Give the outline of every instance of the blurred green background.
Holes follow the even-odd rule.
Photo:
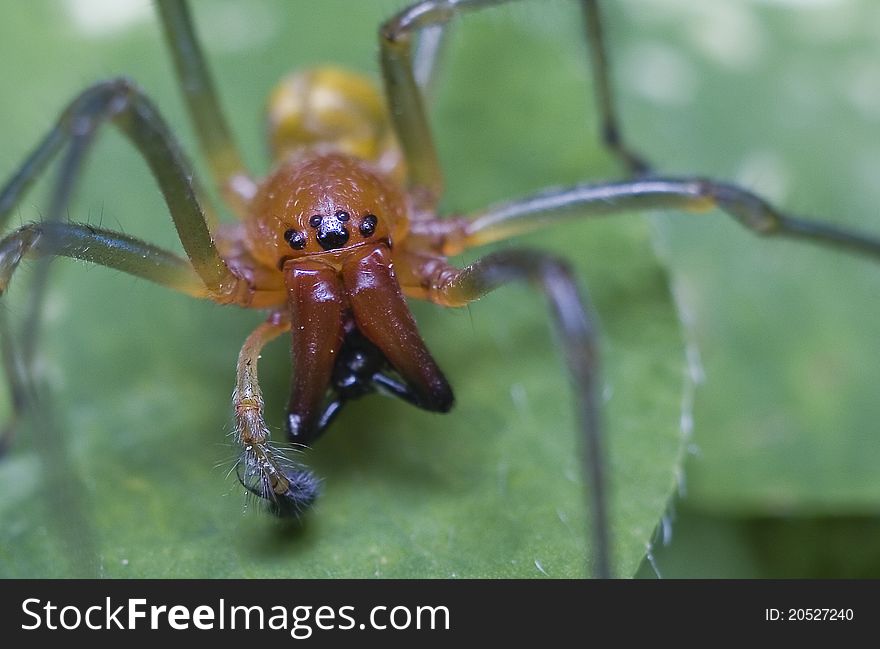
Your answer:
[[[226,576],[566,577],[586,574],[585,515],[568,388],[541,300],[526,289],[508,288],[463,311],[416,305],[420,327],[458,393],[456,411],[440,418],[379,397],[354,404],[307,459],[326,480],[324,497],[302,526],[283,525],[250,511],[228,469],[234,459],[229,401],[237,349],[260,315],[196,302],[119,274],[63,260],[54,265],[39,370],[54,396],[57,438],[38,425],[23,432],[0,467],[0,576]],[[540,234],[523,243],[556,251],[574,262],[601,315],[614,496],[615,563],[618,574],[650,577],[879,576],[880,404],[876,398],[880,270],[864,260],[792,243],[759,240],[724,218],[669,215],[619,217]],[[608,37],[626,136],[666,173],[708,175],[737,181],[793,211],[879,232],[880,167],[880,7],[868,0],[812,2],[630,0],[607,6]],[[454,26],[432,116],[447,178],[446,211],[468,211],[550,185],[618,176],[620,171],[598,145],[578,13],[570,1],[527,2],[462,18]],[[3,3],[0,176],[7,177],[72,95],[95,80],[126,73],[155,99],[207,181],[149,2],[80,2]],[[259,174],[266,169],[260,109],[279,76],[298,66],[334,61],[376,76],[376,26],[402,2],[196,1],[195,16],[227,111],[247,159]],[[117,133],[106,131],[97,146],[70,218],[102,223],[178,250],[170,220],[144,165]],[[262,366],[270,423],[279,429],[289,379],[288,352],[280,342],[267,349]],[[37,219],[46,203],[44,182],[22,204],[14,223]],[[14,282],[6,307],[13,318],[22,314],[27,268]],[[680,327],[658,255],[667,266],[686,327]],[[66,499],[40,486],[63,482]],[[686,375],[702,377],[693,394]]]

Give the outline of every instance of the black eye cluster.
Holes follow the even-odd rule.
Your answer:
[[[283,236],[292,249],[297,250],[301,250],[305,248],[307,241],[306,234],[298,230],[292,228],[285,231]],[[371,213],[367,213],[363,218],[359,227],[360,234],[364,237],[369,237],[375,232],[378,222],[378,217]],[[318,213],[309,218],[309,226],[316,229],[321,228],[324,217]],[[344,223],[349,221],[351,217],[349,213],[343,210],[337,210],[334,215],[337,221]],[[345,239],[347,240],[348,236],[346,232]],[[323,246],[328,250],[327,246]]]
[[[367,237],[371,236],[375,231],[377,225],[378,219],[374,214],[368,214],[364,216],[359,229],[362,236]]]
[[[284,238],[293,250],[300,250],[304,248],[307,242],[305,234],[295,229],[287,229],[284,234]]]

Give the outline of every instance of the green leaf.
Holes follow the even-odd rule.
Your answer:
[[[757,238],[727,218],[672,214],[662,220],[681,299],[693,320],[692,338],[701,355],[706,379],[695,394],[693,453],[686,465],[687,504],[710,513],[827,515],[874,514],[880,501],[880,402],[877,398],[880,349],[880,267],[871,261],[803,243]],[[610,19],[614,27],[612,38],[628,132],[665,171],[701,174],[736,181],[794,213],[879,235],[880,165],[880,85],[880,36],[875,28],[877,5],[869,0],[835,3],[735,3],[714,0],[700,3],[630,2]]]
[[[39,365],[54,394],[60,434],[24,433],[0,469],[0,575],[9,576],[88,574],[117,577],[568,577],[586,575],[588,525],[571,392],[542,297],[525,287],[505,288],[462,311],[417,304],[414,309],[425,338],[456,389],[457,408],[443,417],[378,397],[353,403],[305,460],[325,479],[323,496],[302,527],[279,523],[249,508],[229,468],[236,456],[231,440],[230,396],[238,347],[262,315],[190,300],[126,276],[64,260],[54,265]],[[598,147],[576,5],[529,3],[507,10],[489,11],[457,21],[433,114],[447,182],[446,211],[464,212],[546,187],[613,173],[613,164]],[[518,243],[552,250],[571,261],[600,313],[612,476],[615,573],[634,574],[679,477],[682,441],[680,419],[685,374],[681,336],[663,271],[654,257],[648,222],[632,216],[550,230]],[[56,4],[29,3],[18,8],[4,50],[16,55],[0,57],[0,81],[7,89],[0,173],[9,174],[73,93],[96,79],[126,73],[154,98],[207,179],[152,17],[124,29],[87,37]],[[376,29],[389,3],[322,2],[320,13],[286,2],[198,3],[196,15],[230,120],[254,169],[265,171],[259,110],[274,81],[293,67],[332,61],[376,75]],[[165,207],[144,165],[117,134],[102,135],[70,217],[121,229],[179,251]],[[268,347],[260,367],[270,423],[280,432],[289,379],[289,352],[281,342]],[[10,316],[20,316],[28,280],[24,270],[11,290]],[[38,218],[47,182],[21,205],[21,221]],[[44,471],[54,472],[67,488],[46,494]]]
[[[656,578],[656,568],[664,578],[689,579],[873,579],[880,575],[880,551],[875,544],[864,542],[880,533],[880,522],[875,515],[859,517],[840,515],[813,518],[805,515],[788,517],[753,517],[717,516],[684,508],[676,516],[673,541],[669,546],[656,548],[652,562],[643,565],[637,578]]]

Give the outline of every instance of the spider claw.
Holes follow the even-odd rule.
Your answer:
[[[310,508],[320,493],[320,479],[311,471],[299,465],[295,465],[284,459],[285,466],[275,465],[275,470],[270,472],[251,458],[246,457],[236,468],[237,477],[248,492],[262,499],[264,504],[269,512],[280,518],[298,518]]]
[[[320,492],[320,479],[311,471],[303,469],[285,469],[285,477],[289,487],[282,495],[270,490],[269,496],[262,496],[266,499],[268,511],[280,518],[297,518],[312,506]]]

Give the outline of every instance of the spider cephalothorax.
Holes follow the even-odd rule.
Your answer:
[[[401,190],[370,163],[343,153],[295,155],[283,161],[261,185],[252,202],[250,216],[245,224],[247,232],[246,244],[256,259],[268,266],[281,267],[288,261],[308,257],[322,260],[329,265],[338,266],[354,248],[382,244],[389,248],[406,237],[408,220],[406,200]]]
[[[292,332],[293,384],[287,421],[290,440],[308,445],[323,431],[344,403],[377,382],[356,372],[361,389],[340,394],[330,382],[339,359],[344,366],[356,361],[341,351],[350,349],[355,335],[368,356],[382,355],[380,383],[384,389],[429,410],[447,411],[452,405],[451,389],[422,341],[403,296],[393,265],[395,247],[406,244],[408,217],[405,193],[370,162],[342,153],[297,153],[282,161],[257,189],[245,227],[244,243],[255,260],[282,272]]]

